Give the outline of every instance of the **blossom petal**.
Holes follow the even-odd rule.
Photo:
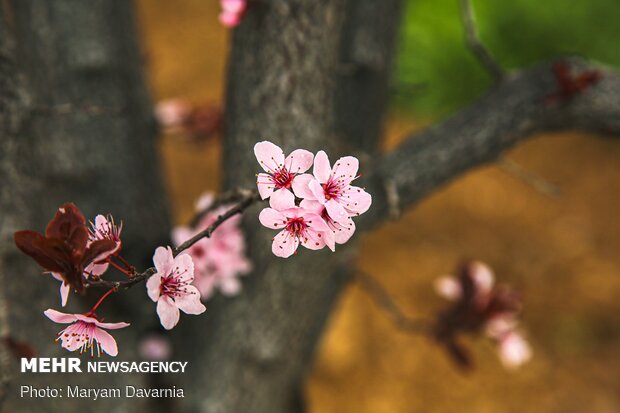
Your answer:
[[[342,182],[342,183],[346,185],[356,178],[359,166],[359,162],[358,159],[352,156],[347,156],[341,158],[335,163],[332,174],[332,178]]]
[[[262,200],[266,199],[271,196],[274,190],[275,185],[272,176],[266,173],[259,173],[257,176],[257,187]]]
[[[323,234],[314,230],[309,228],[305,233],[306,237],[301,239],[301,244],[305,247],[312,250],[318,250],[324,248],[326,244],[324,240]]]
[[[324,188],[318,180],[314,179],[314,180],[310,181],[308,187],[312,193],[313,194],[313,198],[322,204],[325,204],[326,200]]]
[[[172,229],[171,238],[174,244],[178,246],[193,236],[194,232],[188,227],[183,226],[179,226]]]
[[[247,0],[221,0],[221,8],[227,12],[234,13],[238,13],[236,14],[242,13],[245,9]]]
[[[184,282],[189,282],[193,281],[194,277],[194,264],[192,258],[190,254],[179,254],[174,258],[173,273],[175,277]]]
[[[354,233],[356,229],[355,224],[351,218],[349,218],[345,221],[340,223],[335,223],[333,230],[335,238],[335,242],[338,244],[343,244],[347,242],[351,238]]]
[[[257,159],[262,168],[267,172],[271,173],[283,166],[285,158],[281,148],[269,141],[263,141],[258,143],[254,147],[254,152]]]
[[[67,303],[69,294],[70,294],[71,286],[63,281],[61,284],[60,288],[61,302],[62,307],[65,307]]]
[[[147,281],[146,286],[148,296],[155,302],[159,300],[160,294],[161,279],[162,277],[158,272],[150,277]]]
[[[115,356],[118,354],[118,350],[116,342],[114,338],[109,333],[102,329],[96,327],[94,334],[94,338],[98,341],[100,345],[102,350],[106,353],[111,356]]]
[[[160,319],[160,321],[163,327],[168,330],[172,329],[178,322],[180,317],[180,313],[178,308],[170,297],[166,296],[161,296],[157,302],[157,313]]]
[[[259,215],[259,220],[263,226],[273,229],[280,229],[286,226],[287,219],[281,212],[271,208],[264,208]]]
[[[295,197],[292,192],[287,189],[282,188],[274,191],[270,198],[270,206],[274,209],[280,211],[295,207]]]
[[[532,355],[532,351],[527,341],[517,332],[512,332],[500,341],[499,350],[499,355],[502,363],[506,368],[513,369],[519,367],[530,359]]]
[[[372,202],[372,198],[370,194],[369,194],[361,188],[354,186],[349,186],[345,191],[340,201],[347,210],[351,213],[357,215],[364,213],[368,210]]]
[[[489,266],[479,261],[474,261],[471,265],[471,273],[473,281],[476,287],[477,295],[485,295],[491,292],[494,284],[494,276],[493,272]]]
[[[102,328],[113,330],[125,328],[131,325],[129,323],[124,322],[108,323],[97,321],[96,320],[95,325]]]
[[[333,252],[335,251],[335,245],[336,243],[335,238],[335,234],[333,231],[329,230],[322,233],[322,236],[327,247]]]
[[[161,275],[167,275],[170,271],[172,267],[174,261],[172,253],[170,247],[158,247],[155,252],[153,259],[154,264],[157,271]]]
[[[329,216],[333,221],[338,222],[346,222],[349,217],[349,215],[345,208],[338,202],[334,199],[329,199],[325,204],[326,209]]]
[[[313,175],[309,174],[302,174],[294,177],[294,178],[291,184],[292,189],[295,195],[300,198],[312,200],[316,199],[315,196],[309,186],[311,181],[316,180]]]
[[[437,279],[434,284],[435,289],[438,295],[450,301],[456,301],[461,298],[462,294],[462,288],[460,282],[452,276],[442,276]]]
[[[313,165],[314,155],[310,152],[303,149],[297,149],[292,152],[285,160],[285,165],[287,170],[292,173],[296,174],[300,174],[305,172]]]
[[[289,232],[283,229],[274,239],[272,245],[272,251],[277,257],[287,258],[294,254],[298,247],[299,243],[298,237],[291,236]]]
[[[186,287],[188,293],[176,298],[175,299],[175,303],[178,308],[187,314],[197,315],[202,313],[206,311],[206,307],[201,303],[200,298],[200,294],[196,287],[190,285]]]
[[[302,210],[300,215],[308,225],[312,229],[319,232],[332,231],[322,217],[316,214]]]
[[[315,157],[314,162],[313,174],[316,178],[321,184],[327,183],[328,180],[331,174],[331,168],[327,154],[323,151],[319,151]]]
[[[238,295],[241,291],[242,285],[239,279],[235,277],[227,277],[220,280],[219,286],[221,291],[223,295],[228,296],[234,296]]]
[[[301,208],[308,212],[316,214],[320,216],[323,212],[325,209],[324,205],[319,202],[315,200],[303,199],[300,204],[300,208]]]
[[[63,313],[53,309],[49,309],[43,312],[48,318],[57,323],[66,324],[75,322],[77,319],[76,315]]]

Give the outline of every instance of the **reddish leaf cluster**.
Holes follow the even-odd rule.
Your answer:
[[[106,239],[89,242],[89,235],[84,216],[78,208],[72,203],[66,203],[59,208],[54,217],[48,224],[44,235],[34,231],[28,230],[19,231],[14,234],[14,241],[20,250],[31,257],[47,271],[58,273],[67,284],[80,293],[84,293],[84,279],[83,272],[85,267],[116,247],[116,242]]]

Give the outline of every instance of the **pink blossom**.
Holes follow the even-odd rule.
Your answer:
[[[89,237],[87,242],[87,246],[91,245],[93,242],[101,240],[111,240],[116,243],[116,247],[99,256],[88,265],[84,270],[84,277],[88,278],[91,275],[99,276],[104,274],[110,265],[106,262],[100,262],[115,254],[122,248],[122,242],[120,238],[122,230],[122,224],[116,225],[112,216],[97,215],[93,224],[91,221],[91,227],[89,230]],[[61,281],[60,291],[61,299],[61,306],[66,306],[71,289],[70,285],[64,282],[62,276],[52,271],[51,274],[56,280]]]
[[[327,154],[323,151],[319,151],[314,160],[313,176],[309,174],[300,175],[292,184],[293,190],[298,197],[309,200],[314,200],[325,206],[327,213],[332,221],[342,224],[346,224],[349,217],[360,215],[368,210],[372,201],[371,195],[366,192],[361,188],[351,185],[352,181],[356,179],[359,165],[357,158],[350,156],[340,158],[332,169]]]
[[[48,309],[43,313],[49,318],[56,323],[71,324],[59,333],[57,340],[62,340],[62,347],[70,351],[75,351],[79,349],[81,353],[89,349],[93,357],[96,349],[99,357],[102,350],[110,356],[116,356],[118,352],[116,341],[105,329],[118,329],[127,327],[130,324],[124,322],[114,323],[105,323],[98,320],[94,314],[85,315],[81,314],[66,314],[52,309]]]
[[[219,16],[219,19],[222,25],[228,28],[233,28],[237,26],[240,22],[242,17],[246,10],[247,6],[247,0],[220,0],[222,11]]]
[[[233,296],[239,294],[242,286],[239,277],[251,271],[251,264],[245,254],[245,237],[239,226],[240,216],[235,216],[221,224],[210,238],[204,238],[182,253],[189,254],[193,259],[195,271],[194,285],[198,288],[204,300],[208,299],[218,290],[226,296]],[[229,206],[222,206],[205,214],[195,228],[185,227],[178,227],[173,230],[172,237],[175,245],[179,245],[199,232],[211,225],[220,215],[228,210]],[[196,207],[197,211],[203,211],[211,206],[213,199],[212,193],[205,193],[198,201]]]
[[[313,161],[313,157],[312,153],[306,150],[300,149],[295,150],[286,158],[281,148],[271,142],[265,141],[257,143],[254,147],[254,153],[259,163],[266,173],[259,173],[257,176],[257,182],[258,190],[262,199],[266,199],[270,197],[277,203],[286,204],[294,203],[295,198],[291,190],[299,179],[302,173],[306,172],[311,166]]]
[[[172,352],[171,342],[164,336],[160,334],[152,334],[141,340],[139,347],[139,352],[142,357],[147,360],[161,361],[169,359]]]
[[[289,257],[295,253],[300,244],[309,249],[317,250],[327,246],[333,251],[335,250],[335,238],[333,232],[321,217],[317,214],[300,207],[296,207],[293,200],[277,203],[272,199],[270,200],[271,208],[264,208],[259,215],[259,219],[263,226],[274,229],[282,229],[273,240],[272,247],[272,252],[277,256],[285,258]]]
[[[164,328],[170,330],[178,323],[181,310],[187,314],[201,314],[207,309],[200,301],[200,292],[191,284],[194,278],[194,266],[191,256],[187,254],[180,254],[174,258],[171,248],[157,247],[153,259],[157,273],[150,277],[146,284],[149,297],[157,304],[157,313]]]

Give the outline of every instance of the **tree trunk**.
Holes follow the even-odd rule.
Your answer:
[[[123,231],[124,248],[129,259],[140,265],[147,264],[154,247],[167,238],[169,227],[167,203],[161,181],[154,139],[154,125],[149,97],[143,81],[141,58],[136,40],[132,3],[122,0],[57,0],[52,2],[37,0],[3,1],[0,46],[0,138],[2,144],[0,210],[2,222],[0,226],[0,293],[6,301],[0,323],[3,334],[31,343],[42,356],[66,356],[65,351],[52,339],[62,327],[46,319],[42,313],[47,308],[60,309],[58,282],[46,275],[28,258],[17,251],[12,240],[13,231],[29,228],[41,231],[61,203],[73,200],[91,220],[96,213],[110,212],[127,223]],[[154,317],[153,305],[145,297],[144,290],[137,288],[106,303],[102,309],[109,321],[132,321],[136,326],[117,332],[122,358],[135,359],[136,338]],[[88,399],[20,398],[18,385],[27,384],[44,387],[51,384],[49,375],[41,374],[24,375],[11,370],[13,379],[2,411],[62,411],[92,408],[92,401]],[[63,385],[80,384],[90,387],[119,387],[126,383],[140,383],[140,376],[76,374],[63,376]],[[98,401],[101,407],[113,408],[117,411],[136,411],[133,399],[118,398]],[[85,311],[85,300],[71,296],[69,309]],[[91,300],[104,291],[93,291],[88,293]]]
[[[235,30],[229,64],[224,161],[224,188],[255,188],[255,174],[260,170],[252,149],[256,142],[267,139],[279,144],[287,152],[300,147],[314,151],[326,149],[335,161],[341,154],[373,149],[378,138],[386,105],[390,63],[401,0],[377,3],[371,0],[303,0],[287,1],[275,0],[254,3],[240,27]],[[255,267],[253,273],[244,280],[244,293],[233,299],[216,298],[209,306],[206,317],[185,322],[181,328],[191,331],[202,350],[189,356],[196,370],[186,385],[192,397],[188,410],[210,412],[289,412],[303,410],[302,384],[312,359],[313,350],[335,301],[345,284],[354,265],[355,245],[338,246],[335,254],[328,251],[312,252],[301,249],[299,254],[288,259],[276,258],[271,251],[271,238],[276,234],[261,227],[256,217],[262,206],[249,210],[244,219],[250,255]],[[379,19],[371,24],[372,15]]]

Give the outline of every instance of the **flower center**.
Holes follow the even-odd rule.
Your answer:
[[[160,294],[172,297],[177,297],[187,293],[187,289],[185,287],[190,283],[181,279],[177,268],[171,273],[166,276],[167,277],[162,277],[160,287]]]
[[[335,181],[330,178],[326,184],[322,184],[323,190],[324,188],[324,193],[326,200],[329,200],[334,198],[338,198],[340,195],[342,187],[340,186],[339,181]]]
[[[307,225],[302,217],[298,217],[296,218],[290,218],[287,223],[286,228],[287,231],[291,234],[295,236],[299,236],[303,234],[303,233],[307,227]]]
[[[277,188],[284,188],[289,189],[291,186],[294,176],[295,175],[291,173],[285,168],[279,168],[272,175],[274,183]]]

